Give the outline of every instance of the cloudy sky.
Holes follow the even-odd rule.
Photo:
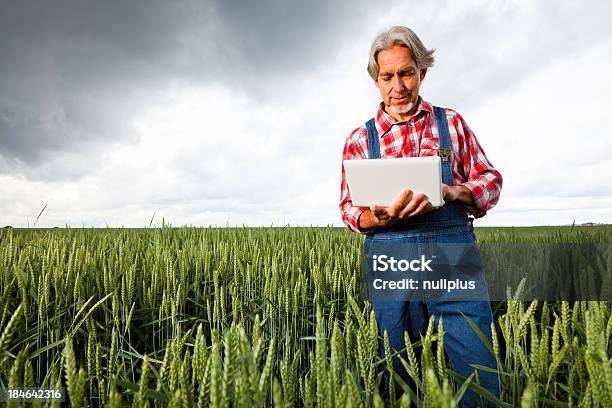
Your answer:
[[[459,2],[357,1],[176,1],[0,1],[0,225],[31,226],[45,204],[38,226],[145,226],[165,219],[173,225],[342,225],[338,208],[342,146],[348,133],[372,116],[381,98],[365,70],[370,43],[378,32],[393,25],[407,25],[417,32],[427,47],[436,47],[436,62],[421,88],[421,96],[435,104],[454,108],[464,116],[491,160],[505,178],[500,203],[476,225],[533,225],[612,221],[612,115],[607,114],[612,106],[612,27],[608,20],[612,8],[604,2],[463,1]]]

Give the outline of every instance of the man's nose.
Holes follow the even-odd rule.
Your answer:
[[[393,84],[394,90],[400,92],[398,91],[403,91],[405,87],[403,82],[401,79],[400,75],[396,74],[395,76],[394,74]]]

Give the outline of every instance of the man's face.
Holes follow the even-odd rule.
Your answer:
[[[418,99],[420,83],[425,77],[426,69],[419,70],[414,60],[411,52],[408,48],[398,45],[394,45],[390,48],[379,52],[377,56],[377,60],[379,67],[379,73],[375,83],[379,89],[385,106],[385,111],[397,120],[404,120],[414,113]]]

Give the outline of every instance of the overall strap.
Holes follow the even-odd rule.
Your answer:
[[[448,185],[454,185],[450,163],[451,153],[451,141],[445,109],[435,106],[433,107],[438,131],[439,145],[438,154],[441,158],[442,182]]]
[[[373,118],[366,122],[366,127],[368,135],[368,159],[380,159],[380,147],[378,137],[378,133],[375,126],[375,122],[374,118]]]

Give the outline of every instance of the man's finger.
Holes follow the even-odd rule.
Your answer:
[[[371,204],[370,209],[373,213],[386,213],[387,211],[387,207],[385,207],[377,205],[372,205]]]
[[[388,207],[385,207],[377,205],[371,205],[370,208],[371,211],[375,213],[377,213],[386,212],[386,208]]]
[[[399,218],[404,218],[408,216],[410,216],[411,213],[416,210],[422,201],[427,199],[425,195],[421,193],[418,193],[413,196],[411,201],[407,203],[407,205],[403,208],[399,214]]]
[[[426,201],[422,201],[416,209],[407,216],[412,217],[423,214],[428,212],[433,208],[428,200],[424,200]]]
[[[385,221],[389,219],[390,218],[388,214],[384,213],[375,213],[375,215],[379,221]]]
[[[408,188],[403,190],[396,200],[396,202],[408,203],[413,197],[414,196],[414,192],[410,189]]]
[[[370,205],[370,210],[379,221],[385,221],[389,219],[389,215],[387,214],[386,207],[384,207],[376,205]]]
[[[391,217],[395,216],[401,219],[400,214],[401,210],[413,199],[413,192],[409,189],[404,189],[396,199],[389,207],[387,211]]]
[[[442,195],[443,199],[447,197],[449,190],[449,186],[443,183],[442,184]]]

